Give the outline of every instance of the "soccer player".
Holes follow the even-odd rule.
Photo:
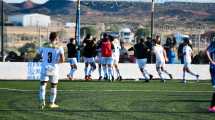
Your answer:
[[[212,42],[210,44],[207,49],[207,55],[209,59],[210,63],[210,68],[211,80],[214,91],[215,89],[215,37]],[[215,91],[212,96],[211,105],[208,109],[210,113],[211,112],[215,112]]]
[[[84,41],[83,42],[84,47],[83,52],[84,59],[85,65],[85,80],[92,80],[91,76],[92,72],[94,72],[96,68],[95,58],[96,54],[96,50],[97,48],[95,42],[95,38],[93,41],[91,35],[87,35]],[[90,68],[89,66],[90,64]]]
[[[109,37],[111,37],[106,34],[104,34],[103,37],[101,45],[102,61],[102,66],[104,74],[105,74],[104,79],[107,80],[113,81],[114,80],[112,68],[113,61],[112,56],[112,52],[114,48],[114,47],[109,38]]]
[[[102,40],[99,40],[97,43],[97,61],[98,59],[97,63],[98,61],[98,65],[99,79],[97,80],[102,80],[103,77],[102,72],[102,61],[101,48],[100,48]]]
[[[78,47],[76,45],[75,39],[74,38],[70,38],[70,43],[67,44],[68,54],[68,60],[70,64],[71,68],[69,74],[66,76],[70,79],[68,80],[74,80],[74,75],[77,70],[77,57],[76,59],[77,55]]]
[[[56,32],[51,32],[50,35],[49,40],[50,38],[50,42],[45,43],[43,46],[38,49],[38,53],[40,54],[42,58],[41,71],[40,88],[39,93],[40,107],[43,109],[45,106],[45,99],[47,82],[50,81],[51,85],[50,96],[50,101],[49,107],[52,108],[57,108],[59,107],[55,102],[57,94],[57,90],[58,78],[59,67],[58,64],[64,62],[64,49],[57,44],[58,37]]]
[[[121,48],[119,40],[113,37],[112,36],[112,40],[111,40],[114,47],[113,54],[112,53],[113,63],[113,67],[115,68],[117,75],[117,76],[116,80],[120,80],[121,82],[122,79],[122,75],[121,77],[120,73],[118,65],[119,63],[120,52]],[[112,71],[114,72],[114,70]],[[114,73],[112,74],[114,75]]]
[[[156,36],[155,42],[155,46],[153,48],[153,52],[155,53],[156,59],[156,69],[159,75],[162,82],[166,82],[166,80],[164,78],[163,73],[167,74],[170,78],[171,79],[173,79],[172,75],[164,69],[165,63],[166,62],[168,61],[165,50],[164,49],[160,44],[161,44],[160,36]]]
[[[141,38],[138,42],[138,43],[133,46],[135,47],[130,48],[129,51],[134,50],[134,54],[136,58],[136,63],[137,63],[142,74],[145,79],[146,79],[145,82],[149,82],[149,79],[150,81],[153,77],[153,75],[149,74],[145,67],[147,63],[147,58],[150,51],[150,50],[145,43],[145,42],[144,38]]]
[[[186,78],[185,80],[186,72],[196,77],[197,81],[199,77],[199,75],[192,72],[190,67],[191,65],[192,50],[192,48],[190,46],[190,42],[189,38],[184,38],[184,43],[183,52],[184,60],[183,75],[183,82],[186,83],[187,83]]]

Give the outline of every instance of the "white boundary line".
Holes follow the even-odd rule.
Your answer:
[[[174,91],[168,90],[57,90],[60,92],[159,92],[157,93],[162,92],[173,93],[171,92],[175,93],[173,92],[178,93],[211,93],[215,91],[176,91],[172,90]],[[17,92],[38,92],[38,90],[28,90],[18,89],[4,88],[0,88],[0,90],[14,91]]]

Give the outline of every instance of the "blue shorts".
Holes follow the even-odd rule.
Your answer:
[[[215,65],[214,64],[210,64],[210,68],[211,80],[213,87],[215,84]]]

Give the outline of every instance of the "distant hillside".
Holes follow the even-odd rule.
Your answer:
[[[160,4],[156,4],[155,8],[155,16],[160,19],[167,20],[173,19],[181,21],[181,20],[194,21],[211,21],[211,22],[215,20],[215,4],[213,3],[188,3],[170,2],[166,2],[168,3]],[[138,2],[106,2],[102,1],[90,2],[82,1],[81,4],[81,15],[84,16],[118,16],[123,17],[121,16],[127,17],[132,16],[134,20],[139,17],[145,18],[149,18],[151,10],[151,4],[150,3]],[[11,14],[28,13],[40,13],[47,14],[53,16],[57,16],[68,17],[72,15],[75,15],[76,11],[76,2],[65,0],[49,0],[49,1],[42,5],[38,5],[33,3],[30,1],[18,4],[6,4],[6,9],[7,13]]]

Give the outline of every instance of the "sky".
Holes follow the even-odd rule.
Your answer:
[[[172,1],[187,2],[202,2],[211,3],[215,3],[215,0],[154,0],[157,2],[163,2]],[[152,0],[80,0],[83,1],[147,1],[148,2]],[[17,3],[25,1],[26,0],[4,0],[4,1],[12,3]],[[44,3],[49,0],[32,0],[33,2],[38,3]],[[70,0],[73,1],[77,1],[75,0]],[[62,0],[58,0],[59,2]]]

